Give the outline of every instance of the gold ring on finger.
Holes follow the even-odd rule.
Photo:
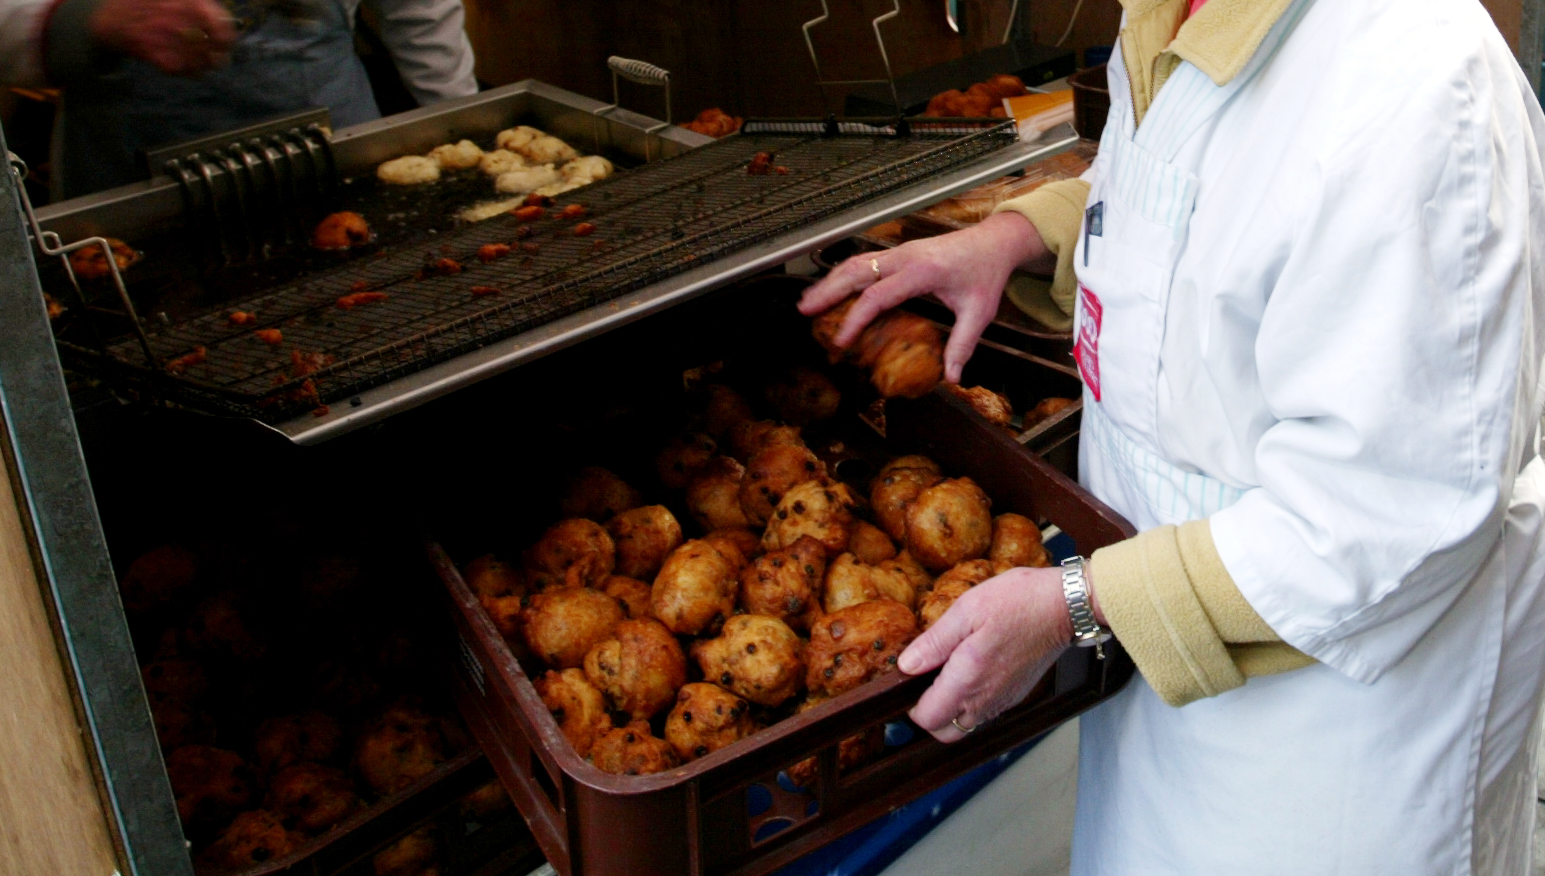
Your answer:
[[[953,725],[953,726],[964,734],[968,735],[974,732],[980,725],[966,726],[961,724],[958,716],[950,721]]]

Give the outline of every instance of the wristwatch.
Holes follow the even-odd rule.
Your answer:
[[[1063,588],[1072,624],[1074,637],[1073,644],[1080,647],[1094,647],[1098,659],[1104,660],[1103,643],[1113,638],[1111,631],[1100,626],[1094,614],[1085,573],[1086,557],[1074,556],[1061,562]]]

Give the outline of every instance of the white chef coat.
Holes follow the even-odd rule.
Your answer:
[[[1119,48],[1110,63],[1111,104],[1075,262],[1080,284],[1075,330],[1087,390],[1081,478],[1140,529],[1207,516],[1219,554],[1246,599],[1283,639],[1321,662],[1179,708],[1166,706],[1141,679],[1083,720],[1074,874],[1495,874],[1525,872],[1534,807],[1533,743],[1545,670],[1545,465],[1538,456],[1545,340],[1545,120],[1516,62],[1480,6],[1463,0],[1300,0],[1283,17],[1244,72],[1221,88],[1187,62],[1176,69],[1137,128]]]

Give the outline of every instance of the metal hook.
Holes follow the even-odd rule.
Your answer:
[[[874,33],[886,74],[886,79],[856,80],[824,80],[819,61],[811,35],[811,30],[828,19],[830,15],[827,0],[821,0],[822,14],[818,17],[804,23],[802,29],[809,54],[816,72],[817,82],[823,93],[823,98],[829,98],[827,86],[834,85],[888,84],[894,105],[900,114],[903,109],[899,96],[880,25],[900,15],[900,0],[893,0],[893,10],[882,14],[871,21],[871,27]]]

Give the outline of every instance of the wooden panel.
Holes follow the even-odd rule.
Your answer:
[[[9,475],[0,467],[0,666],[5,667],[0,689],[0,839],[0,872],[12,876],[56,876],[60,874],[107,876],[118,869],[108,819],[101,806],[67,676],[56,644]]]

